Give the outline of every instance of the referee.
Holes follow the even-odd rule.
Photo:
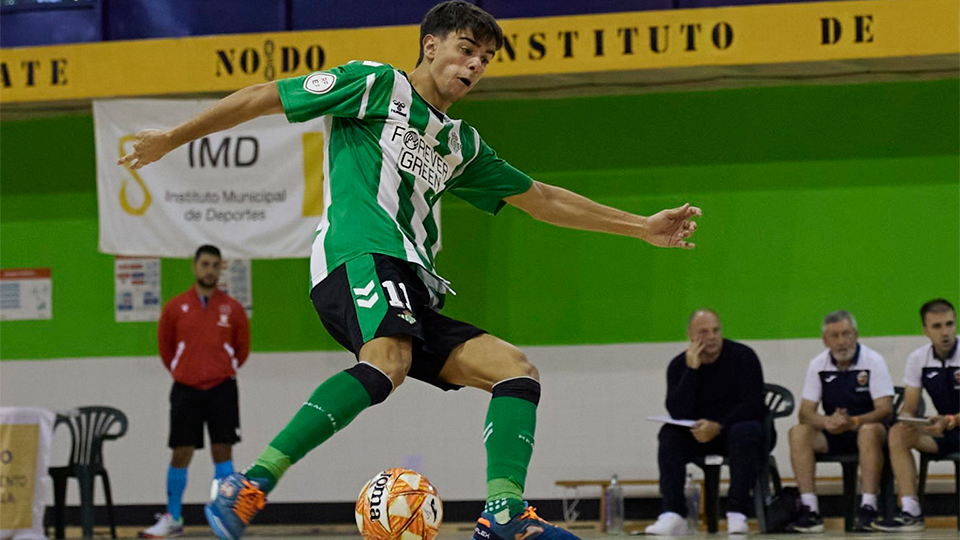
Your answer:
[[[206,423],[211,443],[211,452],[215,467],[215,479],[223,478],[233,472],[232,446],[240,441],[239,409],[236,370],[246,361],[249,351],[249,324],[243,306],[217,288],[221,265],[220,250],[211,244],[197,248],[192,267],[196,280],[190,288],[168,302],[164,307],[158,327],[158,346],[161,359],[175,380],[170,395],[170,420],[169,445],[173,452],[167,475],[167,512],[159,516],[156,524],[140,532],[140,538],[169,538],[183,535],[182,498],[187,482],[187,469],[196,448],[204,448],[203,428]]]

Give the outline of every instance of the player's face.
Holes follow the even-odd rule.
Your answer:
[[[856,352],[858,337],[858,332],[853,326],[851,321],[846,319],[833,323],[827,324],[823,334],[823,342],[830,350],[834,358],[838,361],[847,361],[852,359]]]
[[[712,313],[707,311],[697,313],[690,323],[688,330],[688,338],[692,341],[699,340],[703,345],[703,353],[709,356],[718,355],[722,347],[722,325],[717,316]]]
[[[945,354],[952,349],[957,338],[956,315],[954,312],[932,313],[928,312],[925,316],[923,329],[924,333],[931,341],[938,353]]]
[[[216,286],[220,276],[221,262],[220,258],[208,253],[202,253],[198,259],[194,262],[192,267],[197,283],[206,288],[212,288]]]
[[[471,31],[467,29],[449,33],[444,39],[435,39],[433,51],[435,56],[430,66],[430,73],[442,97],[453,104],[467,94],[482,78],[489,63],[493,58],[495,53],[494,44],[492,39],[482,43],[475,40]]]

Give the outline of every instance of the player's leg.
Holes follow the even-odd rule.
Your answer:
[[[537,408],[540,396],[539,374],[536,368],[518,348],[489,334],[482,334],[469,339],[451,351],[439,373],[439,379],[450,384],[474,387],[492,393],[485,421],[483,434],[487,457],[487,501],[473,537],[484,540],[547,539],[574,539],[574,535],[539,518],[531,507],[522,500],[528,465],[533,451]]]
[[[206,406],[206,422],[211,443],[211,455],[214,465],[214,480],[221,480],[234,472],[232,457],[232,447],[240,441],[239,397],[236,379],[229,379],[208,391]]]
[[[862,499],[854,529],[861,532],[873,530],[873,525],[878,519],[877,498],[884,461],[883,449],[886,443],[887,429],[882,423],[869,423],[861,426],[857,432],[857,443],[860,460],[862,491]]]
[[[937,453],[938,445],[934,438],[905,423],[897,423],[889,430],[888,443],[891,465],[896,482],[900,501],[900,511],[894,516],[875,525],[876,529],[887,532],[916,532],[924,530],[925,524],[917,493],[917,471],[912,450],[917,449],[922,452]]]
[[[816,493],[815,479],[816,465],[815,454],[828,452],[828,444],[825,435],[822,431],[805,424],[799,424],[790,429],[789,436],[791,462],[801,496],[801,511],[795,523],[790,526],[792,530],[800,532],[823,532],[823,522],[819,510],[819,505]]]
[[[645,529],[645,534],[671,536],[684,535],[688,533],[687,523],[685,518],[690,510],[687,506],[684,494],[684,487],[687,476],[686,467],[695,455],[700,455],[702,445],[693,436],[689,428],[669,424],[665,424],[658,433],[658,453],[659,485],[663,503],[662,511],[655,522]]]
[[[364,344],[360,351],[358,364],[329,378],[316,389],[288,424],[271,442],[252,467],[245,472],[247,476],[258,480],[264,492],[269,492],[288,468],[346,426],[364,410],[385,400],[396,386],[401,384],[410,365],[411,353],[411,340],[409,336],[376,338]]]
[[[765,457],[763,453],[763,425],[757,421],[740,421],[726,428],[726,454],[729,461],[730,479],[727,514],[728,534],[744,534],[748,532],[746,517],[754,505],[750,493],[754,486],[760,464]]]
[[[194,389],[175,382],[170,393],[170,412],[168,445],[171,449],[171,459],[166,476],[167,510],[164,514],[158,516],[158,521],[152,526],[138,533],[141,538],[171,538],[183,535],[182,500],[188,478],[188,468],[196,448],[203,448],[203,416],[197,412],[202,399],[202,391]]]
[[[396,386],[402,383],[411,363],[412,338],[421,338],[421,328],[414,313],[430,295],[405,261],[377,255],[364,255],[341,265],[311,291],[311,298],[324,326],[339,343],[356,354],[359,361],[356,365],[329,378],[320,385],[300,408],[293,418],[246,471],[228,476],[218,486],[218,495],[204,508],[207,518],[216,535],[225,540],[237,540],[256,513],[264,507],[266,494],[271,490],[289,467],[350,423],[362,411],[385,400]],[[408,292],[407,305],[395,305],[394,298],[387,298],[385,286]]]

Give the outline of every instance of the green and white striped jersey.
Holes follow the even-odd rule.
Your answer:
[[[281,100],[289,122],[301,122],[323,116],[323,214],[315,235],[311,258],[312,287],[340,265],[363,254],[378,253],[406,260],[420,267],[420,276],[440,303],[448,283],[437,275],[433,263],[440,246],[438,220],[433,211],[441,195],[448,191],[485,211],[495,215],[504,205],[503,198],[528,191],[533,180],[498,157],[470,125],[439,112],[418,95],[403,72],[383,63],[355,61],[332,69],[278,81]]]

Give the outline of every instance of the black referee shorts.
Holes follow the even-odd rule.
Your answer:
[[[238,393],[236,378],[231,378],[208,390],[199,390],[175,381],[170,394],[170,428],[168,442],[170,448],[189,446],[199,449],[204,448],[203,428],[206,423],[212,444],[236,444],[241,440]]]

